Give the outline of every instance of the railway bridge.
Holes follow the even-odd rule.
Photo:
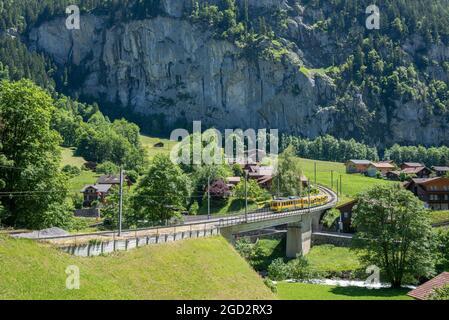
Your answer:
[[[119,250],[128,250],[140,246],[181,240],[189,238],[205,237],[220,234],[232,243],[237,235],[244,232],[259,230],[281,225],[288,225],[286,255],[293,258],[300,254],[306,254],[310,251],[312,231],[318,231],[320,217],[327,210],[336,206],[337,202],[337,195],[330,189],[323,187],[319,187],[321,193],[327,194],[328,198],[326,204],[304,209],[292,210],[285,212],[275,212],[265,209],[247,214],[231,215],[219,217],[192,216],[182,223],[173,225],[131,230],[125,230],[119,235],[114,231],[58,236],[38,236],[36,240],[49,242],[73,254],[90,256],[107,253]]]
[[[323,187],[319,187],[320,191],[328,196],[328,202],[324,205],[305,209],[301,209],[278,213],[273,212],[255,213],[245,216],[241,215],[224,219],[218,220],[218,225],[221,235],[225,237],[228,241],[233,242],[236,235],[240,233],[264,229],[281,225],[287,225],[287,236],[286,255],[290,258],[295,258],[299,253],[304,255],[310,252],[312,232],[318,230],[320,218],[325,211],[336,206],[337,202],[337,195],[330,189]]]

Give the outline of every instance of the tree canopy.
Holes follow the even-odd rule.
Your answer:
[[[354,209],[353,218],[353,224],[357,231],[354,239],[356,246],[363,249],[363,261],[368,265],[375,265],[382,270],[393,287],[399,287],[406,276],[411,276],[416,279],[422,276],[428,276],[432,274],[434,266],[433,247],[433,236],[428,211],[424,208],[423,203],[410,192],[397,185],[389,186],[383,186],[379,185],[357,196],[357,204]]]
[[[59,171],[60,157],[59,145],[62,139],[58,133],[50,128],[52,114],[55,110],[51,97],[44,91],[27,80],[17,82],[2,81],[0,85],[0,152],[3,165],[0,169],[0,201],[4,209],[1,218],[3,224],[16,227],[39,228],[51,226],[65,226],[69,224],[71,213],[65,201],[67,193],[67,177]]]
[[[132,215],[129,220],[138,225],[150,225],[156,223],[166,223],[172,218],[178,216],[181,212],[185,211],[191,194],[191,182],[189,178],[178,166],[172,163],[168,155],[159,154],[154,157],[148,170],[137,186],[131,201],[131,206],[133,210]]]

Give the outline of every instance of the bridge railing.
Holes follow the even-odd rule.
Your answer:
[[[161,226],[146,228],[140,228],[127,230],[123,230],[120,237],[117,236],[117,231],[109,231],[61,236],[54,236],[38,237],[37,240],[48,241],[55,243],[65,244],[70,243],[80,243],[94,241],[97,239],[103,240],[110,239],[127,239],[136,238],[139,236],[143,236],[175,234],[181,230],[191,232],[197,230],[205,230],[224,227],[246,223],[251,223],[276,219],[284,217],[289,217],[308,213],[325,210],[335,206],[337,202],[337,197],[333,191],[323,186],[319,186],[319,190],[329,195],[329,200],[327,204],[319,206],[301,209],[296,209],[284,212],[274,212],[268,208],[264,211],[258,210],[251,212],[246,215],[242,214],[219,218],[212,217],[212,219],[195,222],[178,224],[170,226]]]

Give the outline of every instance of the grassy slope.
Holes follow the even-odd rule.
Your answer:
[[[295,283],[287,283],[283,282],[278,284],[278,295],[280,299],[285,300],[411,300],[413,299],[405,295],[410,289],[370,289],[354,287],[341,287],[322,285]]]
[[[445,210],[447,211],[432,211],[431,216],[432,223],[440,223],[449,221],[449,210]]]
[[[150,159],[154,157],[155,155],[159,153],[163,153],[169,155],[170,153],[171,148],[175,146],[178,143],[165,139],[155,138],[142,135],[141,138],[141,142],[143,146],[147,151],[148,155]],[[155,148],[154,145],[160,142],[164,143],[164,147],[162,148]]]
[[[99,176],[91,171],[82,171],[80,175],[72,178],[69,182],[69,191],[72,193],[78,193],[85,185],[90,184],[94,184]],[[69,165],[76,166],[80,168],[86,162],[84,158],[80,157],[74,156],[74,149],[70,148],[62,148],[62,153],[61,166]]]
[[[263,283],[261,279],[224,239],[219,237],[197,240],[191,240],[161,245],[145,247],[125,253],[118,253],[112,256],[91,258],[80,258],[71,256],[28,240],[14,240],[3,237],[0,241],[0,269],[2,273],[0,280],[0,299],[274,299],[273,295]],[[80,269],[81,285],[80,290],[65,290],[66,275],[65,270],[68,265],[77,265]]]
[[[345,164],[341,163],[322,161],[318,161],[306,159],[301,159],[301,166],[306,176],[314,183],[314,163],[317,162],[317,183],[331,187],[331,171],[334,170],[334,181],[333,186],[336,191],[336,187],[337,177],[339,180],[339,175],[342,175],[342,185],[343,183],[342,191],[345,199],[351,199],[358,193],[367,189],[377,184],[391,184],[395,182],[367,177],[360,174],[346,174]]]
[[[338,247],[331,245],[317,245],[312,247],[309,253],[306,257],[310,266],[314,271],[323,272],[352,271],[361,268],[360,263],[356,252],[352,251],[348,248],[342,247]],[[264,253],[264,260],[261,266],[267,268],[271,261],[277,258],[283,258],[285,255],[285,239],[281,240],[273,239],[262,239],[258,241]]]
[[[316,245],[318,246],[313,246],[311,250],[307,256],[306,256],[310,264],[311,268],[317,271],[344,271],[355,270],[361,267],[359,260],[356,253],[348,248],[342,247],[337,247],[330,245]]]

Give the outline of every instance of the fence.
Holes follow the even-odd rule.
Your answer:
[[[300,215],[325,210],[334,207],[337,201],[334,193],[325,187],[319,187],[331,197],[326,205],[278,213],[270,211],[262,212],[258,211],[250,213],[207,220],[185,224],[179,224],[168,227],[158,227],[129,230],[124,230],[119,238],[116,231],[98,232],[94,233],[59,236],[42,237],[37,240],[43,241],[47,241],[59,246],[65,251],[75,255],[84,256],[90,256],[104,254],[120,250],[127,250],[144,244],[148,244],[170,242],[188,238],[220,234],[221,228],[247,223],[253,223],[261,221],[265,221]]]
[[[190,231],[185,231],[172,234],[164,234],[148,236],[143,236],[134,238],[116,239],[105,241],[91,241],[86,244],[76,244],[59,248],[68,253],[76,256],[87,257],[97,256],[112,253],[118,251],[126,251],[153,244],[167,243],[186,239],[203,238],[218,235],[219,231],[218,227],[213,229],[209,229]]]

